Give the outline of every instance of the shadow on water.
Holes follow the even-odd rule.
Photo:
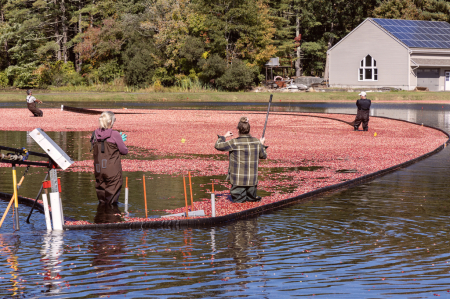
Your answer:
[[[24,222],[29,210],[19,209],[19,215],[23,222],[20,232],[13,232],[13,218],[7,217],[0,234],[0,297],[9,298],[91,298],[95,297],[128,298],[230,298],[241,297],[264,298],[281,298],[297,296],[319,296],[325,298],[423,298],[448,295],[450,281],[448,239],[450,152],[447,148],[437,154],[418,163],[359,186],[331,194],[258,217],[211,228],[136,230],[67,231],[59,233],[44,233],[45,221],[40,213],[33,214],[30,226]],[[433,104],[375,104],[371,114],[393,117],[430,125],[449,131],[450,117],[449,105]],[[98,207],[95,195],[93,175],[89,173],[65,173],[62,179],[63,193],[79,195],[72,198],[63,198],[65,212],[76,216],[90,214],[84,219],[93,221]],[[152,176],[148,173],[147,190],[151,190],[150,209],[155,210],[162,206],[180,207],[184,201],[181,178],[159,175]],[[143,216],[142,173],[128,174],[130,189],[130,210],[136,216]],[[286,109],[311,110],[332,113],[355,113],[354,104],[341,103],[299,103]],[[33,174],[26,178],[20,194],[32,197],[36,195],[40,182],[45,175],[43,170],[32,168]],[[208,197],[211,179],[223,181],[224,177],[194,178],[194,193]],[[11,169],[1,168],[0,189],[11,193]],[[26,141],[26,135],[7,139],[18,144]],[[100,211],[101,218],[115,217],[114,211]],[[6,202],[0,200],[0,210],[4,210]],[[216,184],[216,188],[224,190],[225,186]],[[224,105],[231,110],[236,106]]]

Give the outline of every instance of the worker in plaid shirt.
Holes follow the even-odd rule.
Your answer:
[[[266,159],[267,156],[264,144],[265,138],[258,139],[250,136],[250,125],[247,117],[241,117],[240,121],[237,128],[239,131],[239,137],[226,142],[226,138],[234,134],[230,131],[223,136],[219,135],[214,147],[220,151],[229,151],[229,167],[227,179],[232,185],[230,190],[232,201],[236,203],[253,202],[261,201],[261,197],[257,196],[258,172],[258,167],[259,159]]]

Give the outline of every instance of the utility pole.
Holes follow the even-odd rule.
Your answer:
[[[301,75],[301,54],[300,41],[298,41],[299,44],[296,50],[297,59],[295,63],[296,77],[300,77]],[[298,10],[296,13],[296,38],[299,37],[300,33],[300,19],[298,15]]]

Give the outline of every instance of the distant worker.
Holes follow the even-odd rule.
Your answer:
[[[106,204],[113,205],[118,203],[119,198],[123,182],[122,176],[121,155],[126,155],[128,150],[124,142],[127,140],[127,135],[118,132],[112,129],[115,121],[115,116],[113,112],[106,111],[102,113],[99,119],[100,127],[94,131],[90,140],[92,145],[91,150],[94,149],[94,169],[96,181],[96,191],[99,202]]]
[[[232,185],[230,190],[232,201],[236,203],[253,202],[261,201],[261,197],[257,196],[258,170],[259,159],[266,159],[267,156],[264,144],[265,138],[258,139],[250,136],[250,125],[247,117],[241,117],[237,127],[239,131],[239,137],[226,142],[226,138],[234,135],[230,130],[223,136],[219,135],[214,147],[220,151],[229,151],[229,166],[227,178]]]
[[[367,99],[366,98],[366,92],[362,92],[359,94],[360,98],[360,99],[356,101],[356,105],[358,109],[356,117],[354,123],[354,131],[358,131],[359,127],[362,121],[363,132],[364,131],[368,131],[368,127],[369,117],[370,112],[371,100]]]
[[[33,113],[34,117],[43,117],[43,113],[42,110],[38,109],[36,106],[36,101],[37,103],[41,103],[43,102],[39,100],[32,96],[32,90],[27,90],[27,99],[26,97],[27,102],[27,106],[29,110]]]

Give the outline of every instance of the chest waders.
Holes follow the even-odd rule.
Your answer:
[[[110,204],[117,204],[120,194],[123,182],[122,175],[121,159],[119,150],[116,144],[108,142],[104,139],[97,139],[94,132],[91,138],[91,142],[93,151],[94,163],[94,170],[96,182],[96,186],[95,186],[98,199],[101,203]]]
[[[29,103],[27,101],[27,106],[30,111],[32,112],[35,117],[42,117],[43,115],[43,114],[42,110],[41,110],[36,107],[36,103],[35,102]]]

